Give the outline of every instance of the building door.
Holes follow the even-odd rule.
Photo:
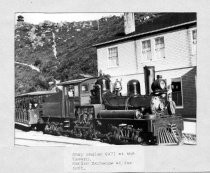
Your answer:
[[[172,91],[172,99],[176,104],[177,107],[182,107],[183,105],[183,98],[182,89],[182,85],[181,78],[174,78],[176,79],[172,79],[171,85]]]

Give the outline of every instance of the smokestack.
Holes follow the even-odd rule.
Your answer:
[[[135,32],[135,18],[134,13],[128,12],[126,13],[124,13],[124,31],[126,35],[131,33],[134,32]]]
[[[146,94],[147,95],[151,94],[152,91],[151,86],[155,79],[155,70],[154,66],[145,66],[144,69],[145,84],[145,88]]]

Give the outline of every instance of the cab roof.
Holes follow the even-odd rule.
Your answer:
[[[59,83],[60,84],[56,84],[59,86],[70,85],[76,85],[88,80],[92,79],[96,79],[98,77],[89,77],[91,78],[86,78],[71,80],[67,81]]]
[[[38,91],[34,92],[26,93],[16,96],[16,97],[20,97],[29,96],[38,96],[52,94],[56,93],[56,91]]]

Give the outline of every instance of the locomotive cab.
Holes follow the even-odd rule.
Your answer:
[[[75,107],[80,106],[82,106],[90,104],[91,89],[92,91],[94,85],[96,81],[96,78],[94,77],[90,78],[86,78],[73,80],[63,82],[57,85],[63,86],[62,105],[62,111],[63,117],[66,117],[75,118]]]

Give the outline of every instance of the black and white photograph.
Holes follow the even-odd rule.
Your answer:
[[[0,43],[1,50],[0,59],[1,68],[0,111],[0,173],[39,173],[48,172],[52,173],[129,172],[209,172],[210,149],[209,145],[210,141],[209,91],[210,85],[209,77],[210,71],[209,50],[210,36],[209,29],[210,25],[209,0],[203,0],[156,0],[117,0],[113,1],[89,0],[20,0],[16,1],[2,1],[0,15],[1,22]]]
[[[197,12],[128,12],[124,12],[106,12],[70,13],[18,12],[14,14],[15,21],[14,42],[15,90],[14,141],[16,146],[23,146],[27,147],[34,146],[102,146],[131,145],[148,147],[149,146],[192,147],[197,145],[197,39]]]

